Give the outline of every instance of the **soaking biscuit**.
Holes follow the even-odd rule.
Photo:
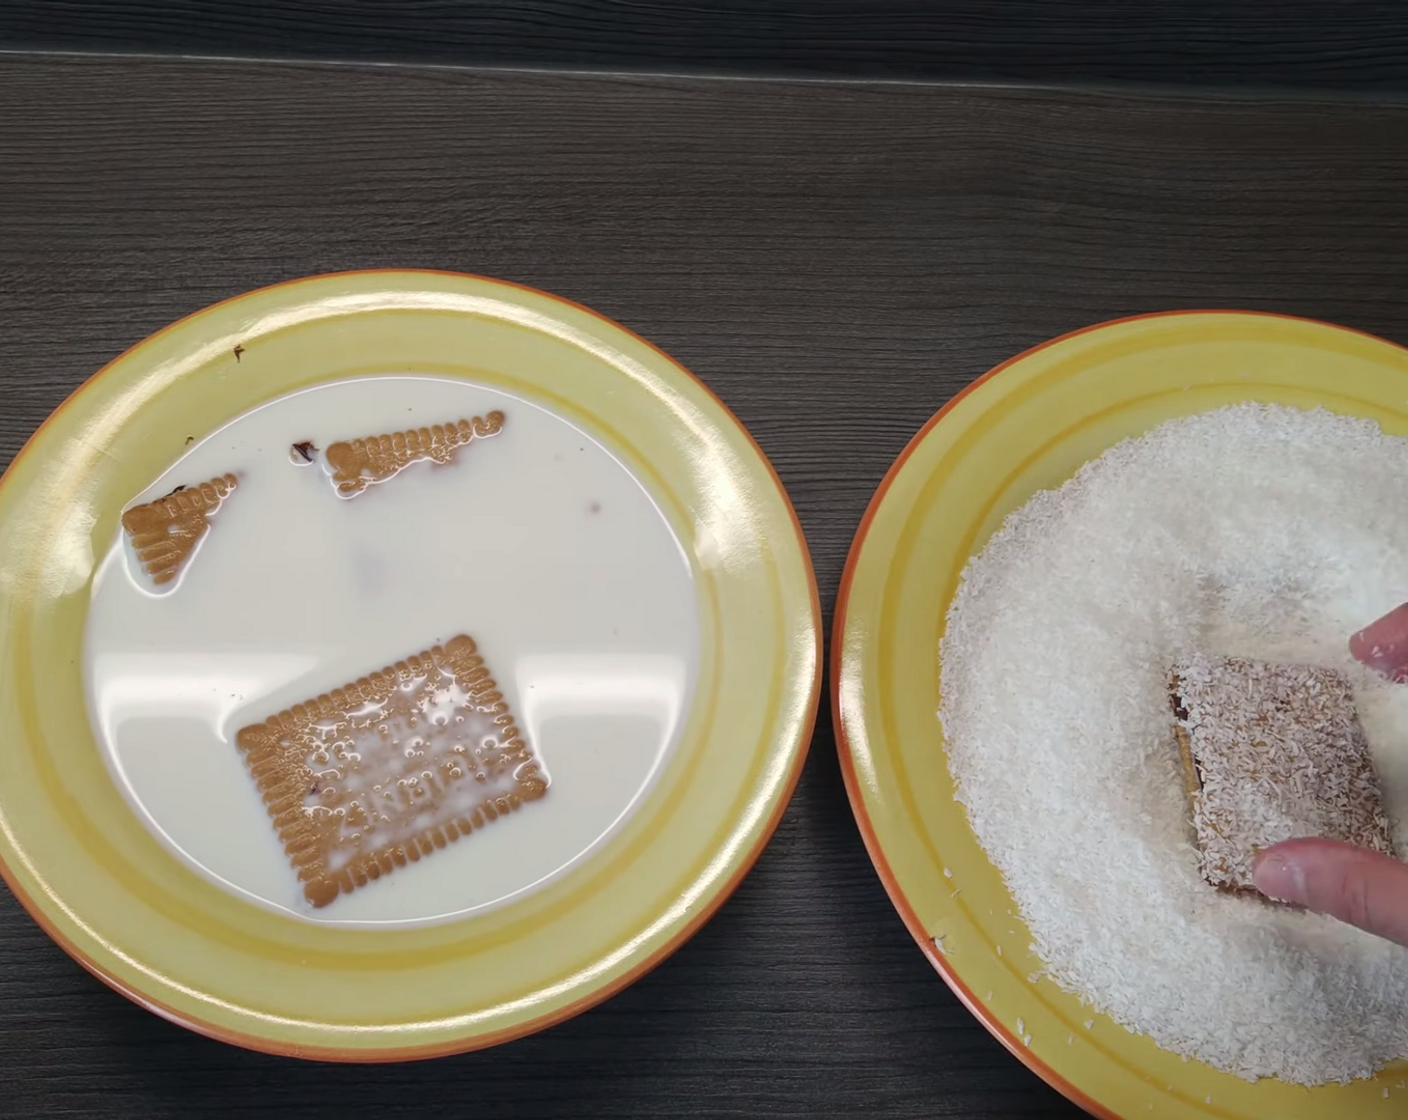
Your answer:
[[[121,522],[141,563],[156,584],[164,584],[175,578],[209,528],[209,519],[238,484],[235,474],[227,474],[192,487],[181,487],[160,499],[130,508],[122,514]]]
[[[1349,680],[1338,671],[1305,665],[1195,656],[1176,664],[1171,679],[1171,698],[1176,719],[1175,731],[1191,800],[1202,874],[1210,884],[1226,890],[1253,890],[1252,863],[1258,850],[1287,839],[1315,836],[1344,841],[1385,853],[1393,851],[1379,783],[1354,706]]]
[[[318,907],[426,855],[546,794],[549,782],[472,641],[462,635],[240,730],[235,738],[308,901]]]
[[[337,491],[342,497],[354,497],[370,485],[388,480],[414,462],[428,459],[442,465],[451,462],[460,448],[477,438],[481,439],[498,434],[502,429],[505,417],[501,411],[493,411],[484,416],[452,423],[333,443],[326,450],[325,459]]]

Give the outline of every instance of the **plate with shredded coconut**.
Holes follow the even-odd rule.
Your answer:
[[[1287,317],[1235,312],[1188,312],[1123,319],[1059,338],[998,367],[946,405],[911,442],[884,480],[858,532],[841,586],[832,650],[835,712],[848,791],[871,856],[907,927],[955,993],[1013,1053],[1090,1113],[1111,1117],[1387,1117],[1408,1114],[1408,951],[1323,917],[1271,903],[1247,889],[1244,853],[1229,829],[1257,839],[1333,833],[1408,858],[1408,688],[1374,677],[1348,656],[1346,637],[1408,596],[1408,350],[1353,330]],[[1246,736],[1298,754],[1270,779],[1244,749]]]

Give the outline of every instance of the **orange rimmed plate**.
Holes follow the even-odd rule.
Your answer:
[[[909,931],[956,994],[997,1038],[1047,1081],[1091,1112],[1104,1117],[1216,1117],[1233,1120],[1400,1116],[1408,1105],[1408,1063],[1398,1063],[1370,1080],[1308,1089],[1267,1079],[1253,1084],[1169,1052],[1087,1008],[1044,978],[1014,901],[971,830],[948,771],[939,719],[939,640],[962,569],[1007,516],[1039,490],[1058,486],[1112,445],[1170,419],[1242,401],[1278,402],[1374,419],[1390,434],[1408,435],[1408,351],[1386,341],[1332,325],[1274,315],[1210,311],[1152,315],[1108,323],[1056,339],[997,367],[960,394],[920,431],[887,474],[861,523],[843,576],[833,633],[831,680],[842,767],[853,808],[872,859]]]
[[[0,485],[0,871],[31,914],[75,958],[119,991],[172,1020],[219,1039],[271,1052],[339,1061],[419,1058],[487,1046],[550,1025],[601,1001],[661,960],[703,923],[738,883],[771,835],[794,786],[808,745],[819,687],[820,615],[808,553],[788,501],[767,461],[743,428],[700,382],[647,342],[580,306],[514,285],[450,273],[378,271],[317,277],[263,289],[206,309],[163,330],[112,362],[53,414],[11,465]],[[171,855],[138,820],[110,777],[88,724],[80,664],[94,566],[116,535],[119,512],[196,439],[261,403],[310,386],[379,371],[465,379],[535,401],[594,434],[645,484],[680,542],[694,577],[701,622],[699,674],[678,743],[630,819],[576,869],[540,889],[457,921],[398,929],[329,927],[256,906],[217,886]]]

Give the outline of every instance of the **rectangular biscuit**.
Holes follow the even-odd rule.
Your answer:
[[[462,635],[240,730],[235,739],[309,902],[318,907],[422,857],[547,793],[548,780],[471,638]]]
[[[1246,659],[1193,656],[1174,666],[1169,687],[1176,721],[1175,731],[1190,796],[1202,874],[1210,884],[1226,890],[1253,890],[1252,863],[1257,851],[1283,840],[1314,836],[1344,841],[1386,853],[1393,851],[1379,783],[1356,712],[1348,679],[1336,670]]]

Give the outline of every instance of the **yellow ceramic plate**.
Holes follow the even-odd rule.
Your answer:
[[[703,385],[645,341],[579,306],[511,285],[452,274],[386,271],[318,277],[261,290],[200,312],[157,334],[111,363],[45,423],[0,482],[0,859],[5,879],[38,922],[81,963],[134,1000],[195,1030],[242,1045],[299,1056],[352,1060],[423,1057],[493,1044],[563,1019],[607,997],[658,962],[700,926],[743,876],[777,824],[804,759],[819,687],[819,608],[807,551],[787,498],[758,447]],[[383,932],[312,925],[239,901],[177,861],[146,831],[111,781],[88,726],[79,663],[93,564],[115,536],[119,511],[197,438],[267,399],[327,380],[386,370],[467,378],[537,400],[598,435],[650,488],[691,558],[700,606],[703,647],[696,697],[679,745],[648,797],[604,849],[563,879],[489,913],[444,925]]]
[[[962,568],[1006,517],[1040,489],[1055,487],[1116,442],[1176,417],[1246,400],[1325,408],[1378,421],[1390,434],[1408,434],[1408,352],[1382,340],[1322,323],[1226,311],[1145,316],[1098,326],[1047,343],[991,371],[937,414],[912,441],[885,478],[858,531],[841,587],[833,639],[834,702],[847,790],[873,860],[910,932],[960,999],[1019,1058],[1085,1109],[1105,1117],[1362,1118],[1402,1116],[1408,1105],[1408,1064],[1367,1081],[1308,1090],[1274,1081],[1249,1083],[1157,1048],[1035,976],[1042,967],[1000,875],[983,853],[954,794],[938,720],[938,644]]]

